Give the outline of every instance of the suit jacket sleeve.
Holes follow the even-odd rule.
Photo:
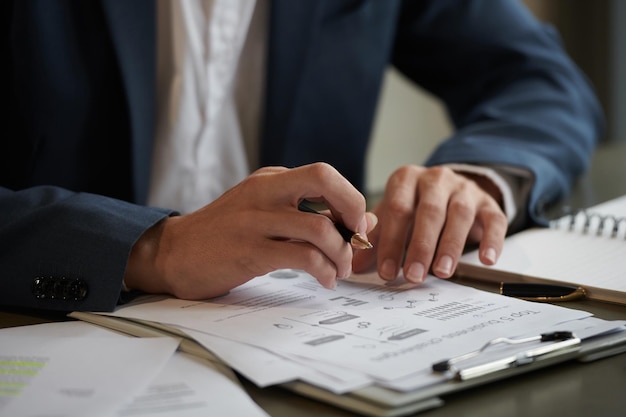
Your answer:
[[[119,200],[87,193],[76,193],[56,187],[40,186],[17,191],[0,188],[0,211],[3,217],[0,227],[0,268],[2,272],[0,298],[0,305],[64,311],[82,310],[95,311],[111,311],[118,302],[123,275],[132,245],[145,230],[172,212],[166,210],[143,207]]]
[[[522,3],[514,0],[490,1],[460,1],[439,0],[427,2],[405,2],[399,23],[393,58],[394,63],[405,75],[444,101],[456,132],[438,147],[428,160],[427,165],[460,162],[493,165],[507,165],[528,170],[532,175],[534,184],[529,196],[529,219],[540,224],[543,209],[566,195],[570,190],[574,179],[586,170],[592,153],[603,128],[603,116],[593,91],[585,77],[567,56],[554,29],[534,18]]]

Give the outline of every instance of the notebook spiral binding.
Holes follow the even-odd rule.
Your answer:
[[[594,234],[600,236],[604,235],[613,238],[621,238],[626,239],[626,217],[621,217],[608,214],[601,214],[583,209],[579,209],[568,214],[558,219],[550,221],[550,228],[564,229],[581,232],[585,234]]]

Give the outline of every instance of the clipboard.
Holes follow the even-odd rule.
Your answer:
[[[446,395],[517,376],[518,375],[543,369],[558,364],[570,361],[587,362],[626,352],[626,330],[608,333],[583,340],[575,338],[554,342],[559,345],[556,349],[537,355],[532,352],[536,347],[529,348],[530,356],[534,356],[534,360],[512,366],[493,366],[490,372],[485,372],[470,378],[463,379],[452,376],[444,382],[410,392],[401,392],[380,386],[369,386],[344,394],[339,395],[315,386],[298,381],[291,382],[280,385],[291,391],[368,417],[401,417],[415,414],[444,405]]]

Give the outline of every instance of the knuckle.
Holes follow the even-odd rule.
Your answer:
[[[453,186],[462,188],[466,185],[463,181],[459,182],[459,177],[451,168],[444,166],[435,166],[427,169],[427,171],[421,175],[418,183],[418,187],[423,194],[429,194],[440,195]]]
[[[434,245],[430,242],[424,239],[415,239],[415,238],[411,240],[406,252],[411,254],[413,258],[420,259],[424,259],[428,257],[431,257],[434,252]]]
[[[504,226],[508,225],[508,220],[504,212],[500,209],[494,209],[489,216],[491,221],[495,223],[499,223]]]
[[[466,221],[470,221],[473,220],[475,213],[473,206],[465,199],[455,199],[449,202],[449,210],[451,215]]]
[[[325,263],[325,257],[317,248],[313,247],[309,247],[304,249],[300,255],[305,265],[307,265],[307,270],[311,268],[316,269]]]
[[[329,164],[325,162],[317,162],[310,165],[309,168],[312,172],[312,175],[318,180],[323,183],[329,182],[336,178],[338,174],[337,170]]]
[[[429,168],[425,174],[424,173],[423,179],[427,182],[431,184],[437,184],[447,180],[455,175],[454,171],[448,167],[444,166],[434,166]]]
[[[506,225],[508,222],[506,215],[502,209],[498,206],[491,206],[487,207],[482,207],[482,214],[489,223],[502,224]]]
[[[431,221],[434,221],[442,219],[445,217],[445,207],[440,205],[435,202],[428,200],[421,200],[419,203],[419,210],[422,216],[424,216]]]
[[[425,168],[421,167],[412,165],[404,165],[395,169],[389,177],[388,181],[388,185],[392,187],[400,186],[406,183],[411,178],[416,177],[418,173],[422,171]]]
[[[319,218],[311,219],[310,228],[312,232],[319,236],[323,236],[333,234],[331,233],[336,233],[334,226],[331,220],[325,216],[315,216]]]
[[[465,246],[465,240],[454,238],[445,238],[441,240],[440,245],[439,245],[443,252],[447,253],[454,257],[461,253]]]
[[[411,174],[411,173],[414,169],[414,167],[410,165],[404,165],[399,167],[392,173],[391,178],[395,178],[396,177],[400,178],[404,178]]]
[[[413,213],[413,208],[412,204],[404,199],[400,198],[391,198],[388,202],[387,209],[391,217],[395,219],[406,219],[411,217]]]
[[[260,173],[258,172],[245,178],[240,182],[238,188],[245,190],[249,190],[252,192],[257,192],[263,189],[266,181],[266,174]]]
[[[494,216],[487,216],[485,222],[489,227],[490,234],[503,235],[507,233],[508,225],[508,219],[501,213],[494,213]]]

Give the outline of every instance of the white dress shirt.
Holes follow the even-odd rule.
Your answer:
[[[264,1],[246,0],[189,0],[181,1],[159,0],[157,28],[157,94],[158,100],[156,134],[149,198],[149,205],[172,208],[184,213],[193,211],[214,200],[230,188],[245,178],[256,165],[256,149],[264,72],[263,65],[266,25]]]

